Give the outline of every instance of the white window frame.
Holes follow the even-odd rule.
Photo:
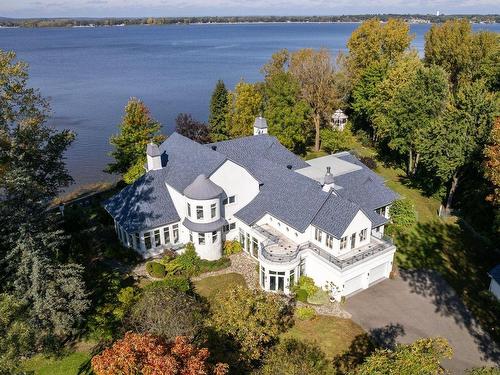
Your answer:
[[[326,246],[330,248],[331,250],[333,247],[333,236],[327,233],[326,236]]]
[[[196,216],[197,220],[203,219],[204,217],[204,213],[203,206],[197,205],[196,208]]]
[[[212,203],[210,207],[211,213],[211,218],[215,218],[216,216],[217,205],[218,204],[214,203],[213,204]]]
[[[362,242],[366,240],[367,238],[367,228],[364,229],[359,232],[359,238],[360,242]]]
[[[321,243],[322,241],[322,231],[320,229],[316,228],[315,229],[315,240]]]
[[[212,234],[212,243],[216,243],[218,238],[218,233],[217,231],[213,231]]]
[[[203,245],[205,245],[206,244],[205,233],[198,233],[198,244]]]
[[[348,236],[347,236],[340,238],[340,250],[343,250],[347,248]]]

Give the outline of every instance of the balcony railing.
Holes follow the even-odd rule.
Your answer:
[[[261,244],[261,256],[268,261],[279,263],[289,263],[297,259],[297,258],[301,252],[309,249],[325,260],[341,270],[373,257],[391,249],[395,246],[384,239],[385,240],[378,240],[376,245],[364,251],[345,259],[341,259],[331,254],[325,250],[310,242],[306,242],[301,244],[292,252],[284,254],[280,253],[272,253],[267,250],[268,246],[276,244],[266,241]]]

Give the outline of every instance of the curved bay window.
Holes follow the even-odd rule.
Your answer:
[[[283,293],[288,294],[296,281],[296,271],[294,267],[290,270],[277,270],[267,269],[263,266],[261,266],[260,271],[260,284],[263,289],[269,291],[279,292]]]

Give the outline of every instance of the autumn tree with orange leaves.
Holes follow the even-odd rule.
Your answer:
[[[92,369],[96,375],[134,375],[138,374],[149,375],[223,375],[228,373],[228,364],[219,363],[214,366],[207,363],[210,352],[205,348],[200,349],[189,343],[187,337],[177,336],[174,341],[169,343],[155,336],[148,334],[139,334],[128,332],[123,339],[116,341],[112,346],[92,358]]]

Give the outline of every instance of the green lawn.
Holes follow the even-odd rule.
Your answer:
[[[222,275],[207,277],[194,283],[195,289],[197,293],[206,298],[210,301],[214,296],[217,292],[230,289],[238,285],[247,286],[245,280],[242,275],[235,273],[222,274]]]
[[[37,375],[76,375],[80,373],[79,371],[82,366],[85,366],[91,358],[89,352],[79,352],[77,351],[60,359],[48,358],[41,355],[37,355],[24,362],[23,371],[32,371]],[[85,372],[81,373],[85,375]]]
[[[343,319],[330,316],[326,316],[318,315],[312,319],[303,321],[297,319],[293,327],[281,336],[284,338],[295,338],[301,340],[315,342],[325,353],[329,358],[333,358],[348,350],[354,339],[361,335],[366,335],[364,330],[350,319]]]

